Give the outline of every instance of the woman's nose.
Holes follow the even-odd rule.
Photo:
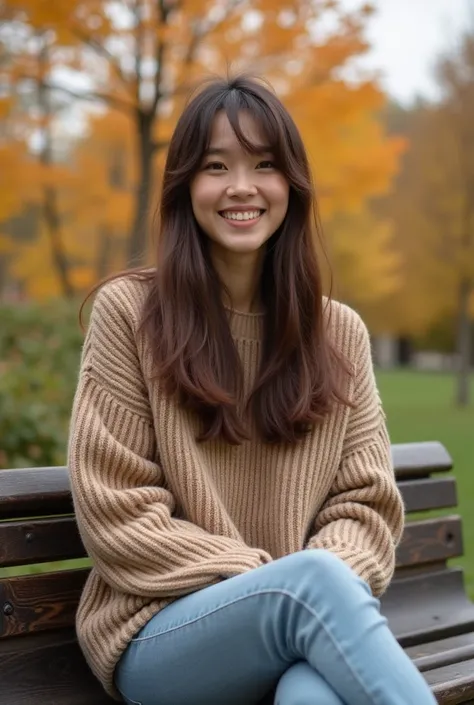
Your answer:
[[[234,177],[227,187],[226,192],[229,197],[246,197],[250,195],[257,195],[257,189],[251,178],[251,174],[241,174]]]

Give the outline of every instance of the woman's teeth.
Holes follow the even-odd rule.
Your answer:
[[[245,211],[231,212],[233,211],[222,212],[221,215],[225,218],[231,220],[240,220],[238,221],[247,220],[251,220],[256,219],[260,216],[262,211],[258,210],[253,211]]]

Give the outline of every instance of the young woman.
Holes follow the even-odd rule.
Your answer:
[[[313,191],[307,157],[295,123],[272,91],[254,79],[208,82],[185,108],[171,140],[164,175],[156,267],[112,279],[97,294],[85,344],[70,433],[69,464],[78,525],[93,564],[77,614],[78,639],[91,667],[110,695],[136,705],[254,705],[265,697],[280,705],[427,705],[435,702],[424,680],[401,649],[379,613],[377,596],[385,590],[394,570],[394,550],[402,532],[403,506],[395,484],[384,417],[374,378],[368,332],[359,316],[348,307],[324,298],[314,247]]]

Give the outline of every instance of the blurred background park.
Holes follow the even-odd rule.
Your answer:
[[[204,76],[245,69],[269,79],[296,119],[310,153],[336,296],[360,311],[372,333],[378,379],[393,442],[441,440],[454,458],[463,516],[468,580],[474,597],[474,257],[474,3],[470,0],[245,0],[0,0],[0,468],[64,464],[68,424],[83,336],[77,318],[79,304],[88,289],[102,277],[127,265],[152,261],[152,216],[160,190],[160,175],[169,137],[188,92]]]

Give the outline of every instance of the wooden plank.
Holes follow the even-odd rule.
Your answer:
[[[17,635],[73,626],[78,602],[85,581],[89,572],[87,569],[74,570],[9,578],[0,580],[0,639]]]
[[[414,662],[420,672],[424,672],[449,665],[454,665],[474,658],[474,644],[461,646],[449,650],[433,654],[415,659]]]
[[[0,705],[36,705],[43,703],[50,705],[112,705],[115,701],[107,696],[98,681],[94,678],[81,653],[75,638],[74,629],[68,629],[53,633],[49,632],[6,641],[0,641]]]
[[[27,521],[0,522],[0,566],[5,567],[84,557],[86,553],[81,540],[74,517],[57,518]]]
[[[405,651],[410,658],[415,661],[427,658],[452,651],[464,647],[469,647],[474,648],[474,632],[469,633],[456,636],[445,639],[437,640],[422,644],[406,648]]]
[[[456,479],[454,477],[444,477],[440,478],[428,478],[399,481],[398,486],[403,496],[406,513],[442,508],[457,507]]]
[[[423,674],[439,703],[443,705],[455,705],[466,704],[470,702],[474,699],[474,659],[443,667],[429,671]]]
[[[391,629],[404,648],[469,633],[474,631],[474,606],[467,597],[464,589],[463,572],[461,568],[451,568],[443,571],[429,572],[412,577],[394,580],[381,600],[381,610],[388,620]]]
[[[439,562],[463,555],[462,526],[461,518],[457,516],[450,516],[408,523],[405,528],[402,540],[397,549],[396,558],[396,568]]]
[[[67,467],[45,467],[43,468],[9,469],[0,471],[0,516],[6,519],[22,517],[72,513],[73,509],[70,493],[70,485]],[[452,467],[452,460],[443,445],[437,442],[392,444],[392,453],[397,479],[402,480],[427,477],[434,472],[449,471]]]
[[[432,473],[437,472],[445,472],[452,469],[452,460],[449,454],[443,445],[438,442],[423,442],[421,443],[416,443],[396,444],[392,445],[392,454],[396,475],[398,479],[403,479],[427,477]]]
[[[68,473],[67,467],[47,467],[45,468],[30,468],[26,469],[0,470],[0,516],[5,519],[32,516],[45,516],[55,514],[69,514],[73,512]]]

